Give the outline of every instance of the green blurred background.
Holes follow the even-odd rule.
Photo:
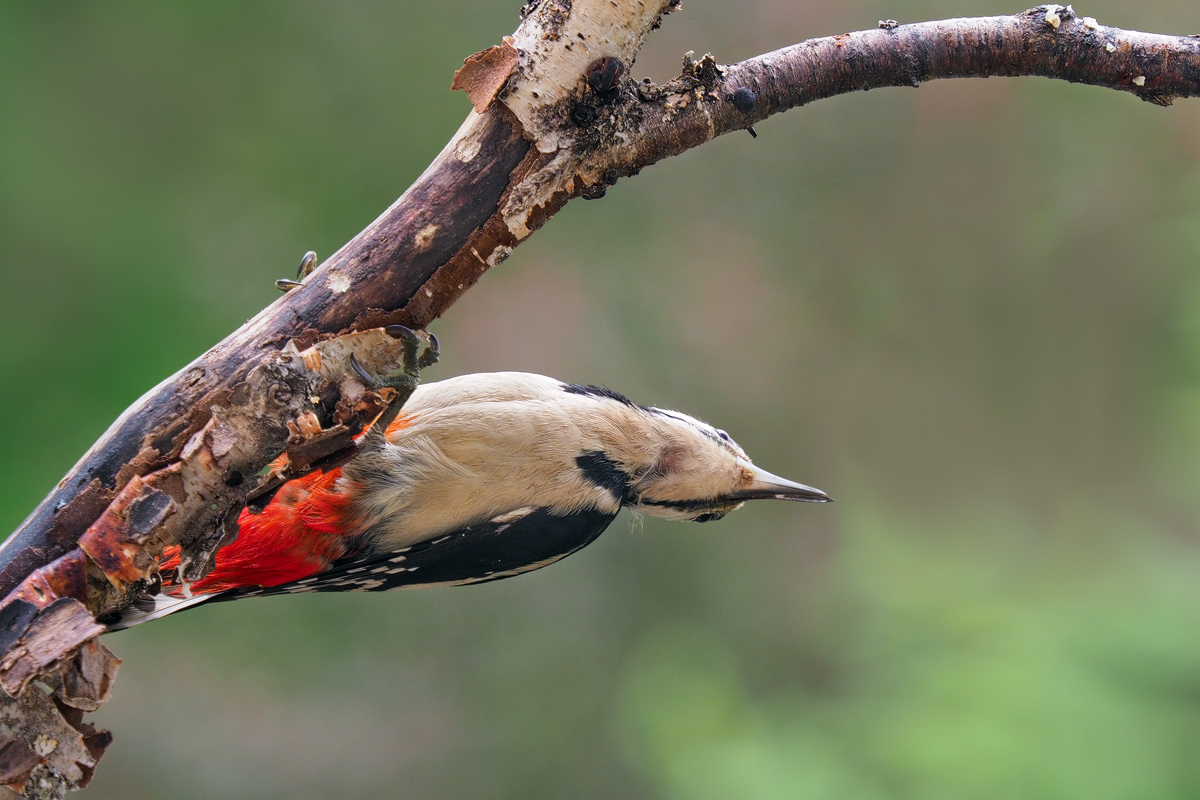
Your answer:
[[[832,492],[836,506],[756,505],[705,527],[621,518],[596,545],[552,568],[496,585],[408,593],[275,598],[204,608],[105,640],[126,661],[112,702],[98,715],[117,735],[89,795],[99,798],[563,798],[776,799],[1191,798],[1200,796],[1200,227],[1200,100],[1161,109],[1113,91],[1031,79],[946,82],[835,99],[779,117],[620,182],[602,202],[574,202],[435,325],[446,356],[430,377],[515,368],[614,387],[641,401],[686,410],[727,429],[763,467]],[[469,103],[447,89],[456,66],[516,27],[519,0],[168,3],[0,2],[0,440],[8,467],[0,492],[0,530],[11,530],[124,407],[271,302],[307,248],[329,255],[402,193],[456,129]],[[1019,11],[995,0],[688,0],[652,40],[632,72],[666,80],[689,48],[730,62],[807,38],[900,21]],[[1195,0],[1090,0],[1079,9],[1109,25],[1184,34],[1200,30]]]

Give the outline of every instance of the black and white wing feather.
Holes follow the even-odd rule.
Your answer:
[[[554,563],[591,543],[608,527],[617,513],[590,509],[567,515],[557,515],[545,508],[526,507],[394,552],[375,552],[341,560],[323,573],[273,587],[246,587],[213,594],[202,594],[185,598],[162,594],[144,597],[107,624],[109,632],[130,628],[198,605],[250,597],[315,592],[372,591],[481,583],[510,577]]]
[[[217,601],[238,599],[242,597],[330,591],[386,591],[396,589],[481,583],[513,576],[551,564],[590,544],[609,526],[617,513],[590,509],[567,515],[558,515],[545,508],[526,507],[469,527],[394,551],[372,553],[341,560],[323,573],[273,587],[235,589],[212,598]]]

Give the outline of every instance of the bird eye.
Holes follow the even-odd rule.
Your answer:
[[[724,430],[718,429],[717,433],[720,439],[727,442],[732,442],[731,437]]]
[[[726,515],[722,512],[708,512],[693,518],[693,522],[701,523],[718,520]]]

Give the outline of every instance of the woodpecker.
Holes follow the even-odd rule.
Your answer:
[[[671,520],[702,522],[717,520],[755,498],[824,503],[832,499],[820,490],[781,478],[757,467],[727,433],[683,413],[638,404],[606,387],[566,383],[537,374],[503,372],[468,375],[419,386],[384,432],[373,429],[360,444],[360,453],[342,468],[310,474],[286,483],[261,514],[241,513],[237,539],[219,550],[211,573],[189,586],[172,577],[179,553],[169,551],[162,565],[164,591],[127,610],[109,629],[119,630],[202,603],[256,596],[329,591],[371,591],[480,583],[510,577],[549,565],[593,542],[624,508]]]

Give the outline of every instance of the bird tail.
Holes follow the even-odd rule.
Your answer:
[[[204,603],[217,597],[220,593],[196,594],[190,597],[176,597],[164,594],[148,595],[134,602],[134,604],[120,612],[120,616],[115,622],[108,624],[107,631],[112,632],[127,629]]]

